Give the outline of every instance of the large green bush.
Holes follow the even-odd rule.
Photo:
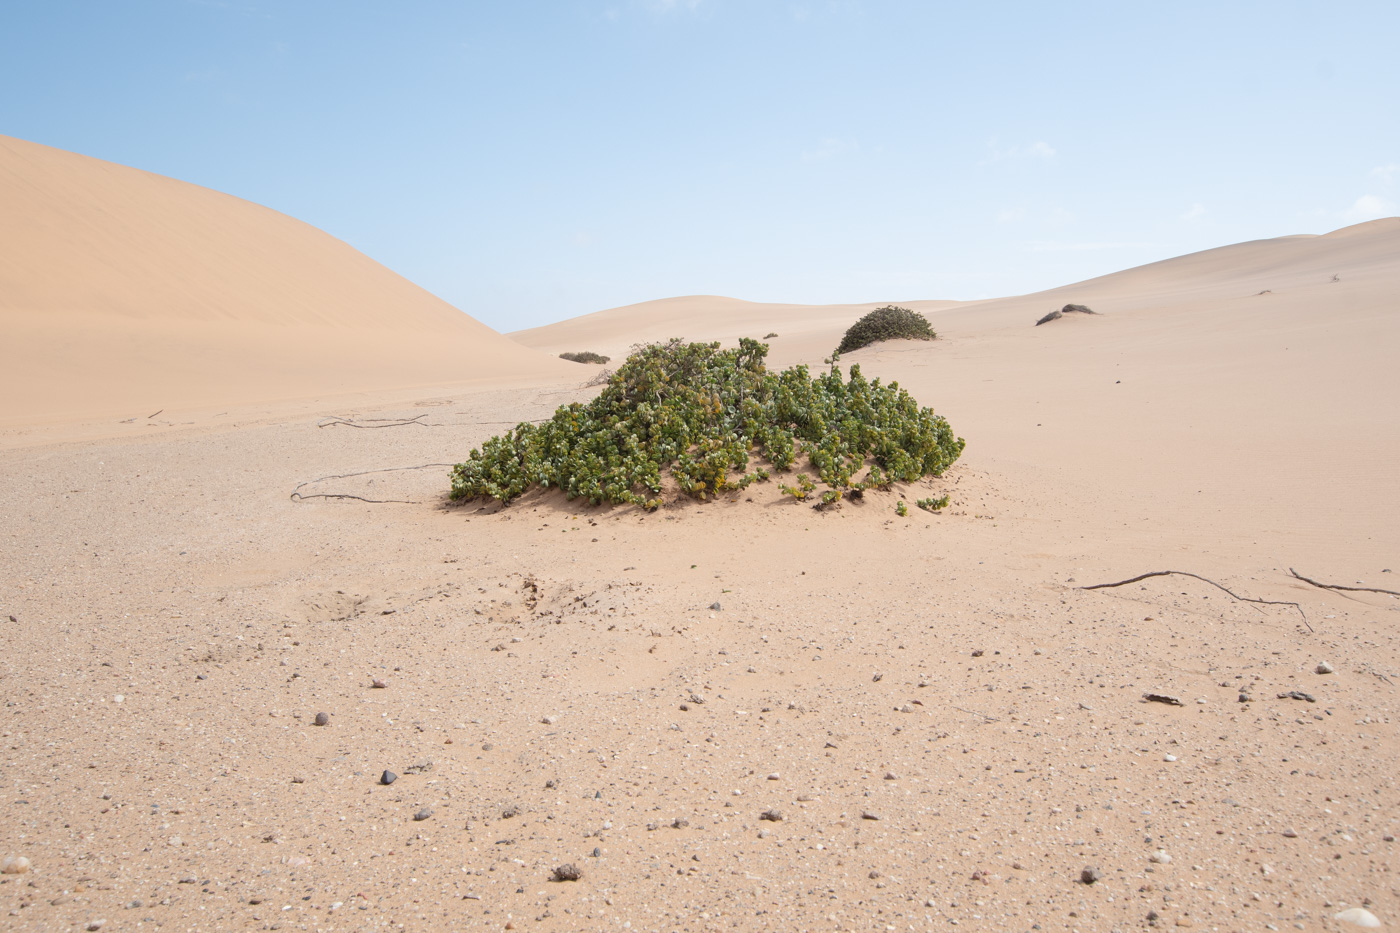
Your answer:
[[[769,478],[767,468],[748,469],[755,454],[783,472],[805,457],[827,487],[822,502],[833,502],[845,493],[943,473],[965,447],[944,419],[918,403],[897,384],[866,381],[854,365],[847,382],[836,367],[814,378],[803,365],[773,374],[764,366],[768,345],[744,338],[737,349],[720,350],[718,343],[686,343],[679,340],[637,348],[593,401],[561,406],[551,419],[540,424],[522,423],[506,434],[491,438],[451,472],[452,499],[492,498],[506,504],[532,487],[561,488],[570,499],[581,496],[596,504],[607,502],[659,507],[663,472],[668,472],[683,492],[701,498]],[[808,481],[791,490],[800,499],[816,487]],[[863,482],[853,480],[868,459],[874,462]]]
[[[910,339],[931,340],[937,337],[929,322],[923,315],[905,308],[890,305],[876,309],[861,318],[847,330],[835,355],[859,349],[876,342],[893,339]]]

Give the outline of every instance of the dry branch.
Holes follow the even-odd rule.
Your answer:
[[[294,501],[303,501],[314,498],[351,499],[371,503],[384,503],[417,504],[417,500],[387,500],[371,499],[351,494],[321,493],[304,494],[300,491],[307,486],[326,481],[389,472],[401,472],[442,467],[450,467],[454,465],[449,463],[430,463],[421,465],[397,468],[386,468],[342,474],[326,476],[298,484],[288,497]]]
[[[1268,600],[1243,596],[1235,593],[1226,587],[1214,581],[1194,573],[1182,571],[1167,570],[1147,572],[1131,578],[1115,582],[1078,587],[1083,590],[1093,590],[1123,586],[1146,579],[1159,576],[1178,575],[1190,577],[1207,583],[1223,591],[1238,601],[1264,605],[1280,605],[1291,606],[1298,611],[1309,631],[1314,631],[1307,619],[1304,611],[1298,602]]]
[[[317,424],[318,428],[323,428],[329,426],[342,425],[361,429],[394,427],[414,424],[426,427],[433,426],[418,420],[427,416],[425,413],[406,419],[372,419],[354,420],[337,417],[325,419]]]
[[[1339,591],[1358,592],[1366,592],[1390,595],[1400,597],[1400,592],[1378,588],[1337,585],[1324,583],[1305,577],[1290,567],[1290,573],[1297,579],[1323,589]]]

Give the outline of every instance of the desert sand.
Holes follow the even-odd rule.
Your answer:
[[[0,319],[6,353],[0,431],[0,692],[0,858],[27,858],[27,872],[0,875],[0,919],[12,930],[902,930],[1361,929],[1333,917],[1353,907],[1400,925],[1400,600],[1386,593],[1326,590],[1298,579],[1400,592],[1400,338],[1400,219],[1223,247],[1028,296],[977,302],[899,302],[927,312],[939,340],[883,343],[840,359],[902,386],[949,419],[968,449],[948,473],[820,513],[762,484],[721,502],[672,501],[655,514],[532,493],[508,507],[446,502],[447,466],[505,427],[591,395],[595,367],[557,361],[563,349],[622,355],[631,344],[674,336],[727,342],[773,332],[771,362],[819,367],[866,305],[806,307],[700,297],[654,301],[502,337],[309,226],[222,194],[6,138],[0,146]],[[1198,573],[1256,604],[1184,575],[1108,589],[1082,588],[1164,569]],[[895,515],[894,503],[949,493],[945,512]],[[1100,313],[1033,324],[1068,301]]]

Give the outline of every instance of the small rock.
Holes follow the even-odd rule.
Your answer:
[[[1080,879],[1084,884],[1089,885],[1097,883],[1102,877],[1101,871],[1094,867],[1086,867],[1081,872]]]
[[[581,870],[571,863],[566,863],[555,868],[551,879],[557,882],[578,881],[582,876]]]
[[[387,688],[388,684],[385,680],[377,678],[373,678],[371,685],[372,688],[381,689]]]
[[[1282,830],[1282,835],[1287,838],[1297,838],[1298,834],[1294,829],[1290,828]]]
[[[30,861],[27,857],[21,856],[9,856],[0,862],[0,873],[7,874],[23,874],[29,872],[31,865]]]
[[[398,779],[398,775],[389,770],[384,770],[380,779],[380,783],[385,786],[390,785]]]
[[[898,780],[897,776],[892,772],[887,772],[884,776],[884,780],[891,781]]]
[[[1176,921],[1176,926],[1180,928],[1190,928],[1194,927],[1194,923],[1189,917],[1179,917]]]
[[[433,768],[433,762],[430,760],[424,760],[405,768],[405,774],[420,774],[430,772]]]
[[[178,882],[180,884],[194,884],[198,883],[196,876],[185,876],[180,878]]]
[[[1178,760],[1176,756],[1169,753],[1168,754],[1164,754],[1163,759],[1166,762],[1174,762]]]
[[[1334,667],[1329,661],[1322,661],[1316,665],[1315,672],[1320,675],[1330,674],[1336,672]]]
[[[976,649],[971,652],[972,657],[976,658],[984,656],[984,649]]]
[[[1148,856],[1150,862],[1157,864],[1169,864],[1172,860],[1170,855],[1163,849],[1160,849]]]
[[[720,602],[717,601],[710,604],[709,609],[713,611],[721,611],[722,608]]]
[[[1243,703],[1247,703],[1251,701],[1251,697],[1246,691],[1241,691],[1238,696],[1238,702]]]
[[[774,772],[767,775],[767,780],[774,781],[780,780],[780,775],[778,772]]]
[[[672,828],[679,829],[687,828],[689,824],[687,819],[678,817],[673,820],[671,824]]]
[[[1179,698],[1163,694],[1149,693],[1142,695],[1147,702],[1153,702],[1162,703],[1167,705],[1180,706],[1185,705]]]
[[[1348,923],[1367,928],[1378,928],[1383,926],[1376,916],[1364,908],[1356,907],[1344,910],[1334,915],[1335,920]]]
[[[862,811],[861,816],[863,820],[879,821],[882,818],[877,814],[870,811]]]
[[[874,880],[881,877],[881,873],[877,870],[873,870],[868,873],[868,879]]]
[[[1395,842],[1395,836],[1388,834],[1382,837],[1384,842],[1391,843]]]
[[[1154,910],[1149,910],[1146,916],[1147,923],[1154,924],[1159,918],[1159,914]]]
[[[143,902],[139,899],[134,899],[126,904],[127,909],[138,909],[144,906]]]
[[[324,712],[317,712],[314,718],[314,725],[319,726],[325,726],[329,724],[330,718],[328,713]]]
[[[301,784],[305,783],[305,777],[300,775],[296,775],[292,777],[292,783],[297,784]]]
[[[429,808],[423,808],[415,813],[413,817],[414,821],[423,821],[432,817],[433,811]]]
[[[779,822],[784,819],[783,815],[779,810],[770,808],[764,811],[759,815],[759,819],[774,822]]]
[[[1311,703],[1316,703],[1315,698],[1304,692],[1296,690],[1278,694],[1276,698],[1283,699],[1292,699],[1304,701]]]
[[[556,716],[551,715],[547,715],[541,718],[541,724],[552,725],[558,721]]]
[[[691,693],[688,698],[690,703],[698,705],[704,704],[705,702],[703,695],[696,693]]]
[[[875,672],[872,677],[872,682],[878,682],[882,679],[884,675],[880,672]]]
[[[508,819],[513,818],[519,814],[519,809],[515,806],[509,806],[503,810],[501,815],[503,819]]]
[[[86,930],[90,933],[100,930],[106,925],[106,919],[96,919],[87,923]]]
[[[50,902],[51,906],[61,906],[64,904],[68,903],[73,899],[68,895],[64,894],[54,898]]]
[[[690,707],[687,703],[681,703],[679,706],[680,711],[689,711]]]

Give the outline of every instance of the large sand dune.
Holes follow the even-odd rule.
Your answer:
[[[270,209],[196,185],[0,135],[0,329],[5,359],[0,371],[0,423],[30,423],[302,397],[322,398],[393,387],[537,378],[567,372],[560,363],[523,349],[333,237]]]
[[[622,352],[633,343],[676,336],[727,341],[774,332],[772,361],[818,365],[867,305],[812,308],[686,297],[607,311],[503,340],[320,233],[257,207],[156,177],[7,140],[3,225],[7,415],[64,419],[123,405],[221,399],[233,415],[135,422],[81,443],[0,427],[0,857],[27,857],[29,872],[0,876],[4,929],[681,930],[1343,930],[1334,914],[1363,906],[1390,928],[1400,921],[1400,601],[1387,593],[1323,590],[1289,575],[1400,592],[1400,392],[1400,219],[1207,251],[1034,295],[971,303],[923,302],[942,339],[881,344],[843,357],[934,406],[969,443],[951,471],[819,513],[762,483],[720,502],[672,501],[654,515],[531,493],[508,508],[445,505],[446,466],[503,428],[590,395],[558,350]],[[342,388],[360,392],[267,419],[253,403],[277,392],[326,397]],[[1174,575],[1098,591],[1080,587],[1167,568],[1200,574],[1265,603],[1241,602],[1201,580]],[[477,386],[404,391],[415,380],[453,382],[455,356],[471,363]],[[895,501],[946,493],[946,511],[896,516]],[[1073,300],[1102,313],[1033,326],[1044,311]],[[144,248],[115,248],[135,216]],[[567,862],[583,870],[579,881],[549,880]]]

